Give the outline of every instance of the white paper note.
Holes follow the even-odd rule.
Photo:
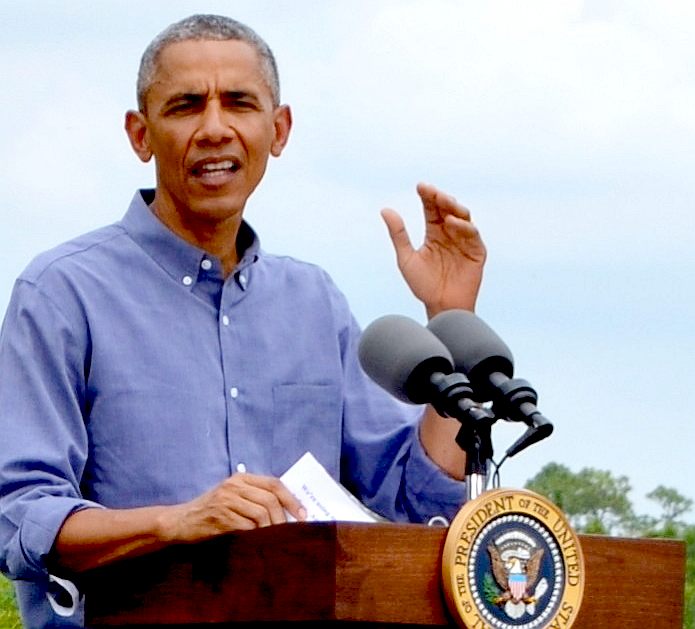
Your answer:
[[[342,486],[334,480],[310,452],[306,452],[280,479],[307,511],[307,521],[336,521],[373,522],[382,521],[380,517],[370,511]],[[288,521],[295,521],[293,517],[288,514]]]

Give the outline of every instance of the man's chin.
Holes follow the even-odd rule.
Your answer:
[[[219,223],[234,218],[240,218],[243,212],[245,204],[238,199],[221,198],[215,199],[198,200],[192,201],[188,209],[189,215],[201,221],[208,221],[212,223]]]

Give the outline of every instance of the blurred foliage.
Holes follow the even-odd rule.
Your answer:
[[[10,581],[0,575],[0,629],[21,629],[21,622],[17,610],[14,597],[14,591]]]

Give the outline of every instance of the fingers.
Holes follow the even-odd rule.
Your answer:
[[[386,225],[396,253],[399,264],[413,251],[413,248],[402,217],[393,209],[386,208],[381,211],[381,215]]]
[[[470,211],[453,197],[428,184],[420,183],[417,186],[417,191],[422,201],[425,212],[425,217],[428,224],[432,223],[440,225],[444,223],[456,229],[463,228],[477,235],[477,230],[472,226]],[[382,217],[387,226],[392,241],[397,252],[411,252],[413,248],[402,218],[394,209],[386,208],[381,211]]]
[[[485,258],[485,249],[476,226],[472,221],[470,211],[453,197],[428,184],[421,183],[416,187],[423,204],[427,228],[425,241],[426,245],[441,241],[442,232],[451,242],[465,244],[466,251],[464,257],[479,260]],[[386,208],[380,212],[386,225],[396,253],[398,264],[401,270],[408,264],[415,252],[402,218],[394,209]]]
[[[477,239],[480,235],[478,229],[474,223],[467,219],[451,215],[447,215],[444,220],[444,227],[457,239],[466,239],[464,240]]]
[[[234,474],[208,492],[181,507],[181,515],[177,528],[177,535],[181,541],[198,541],[236,530],[246,530],[287,522],[286,511],[299,521],[306,520],[306,513],[299,502],[277,478],[247,474]]]
[[[471,217],[470,211],[456,200],[456,198],[441,191],[434,186],[420,182],[417,186],[417,191],[422,201],[425,210],[426,220],[429,222],[441,222],[448,216],[453,216],[470,221]]]
[[[298,512],[301,507],[296,499],[284,486],[279,480],[274,478],[249,474],[236,474],[223,482],[218,493],[218,500],[235,514],[251,522],[253,527],[267,526],[286,522],[285,509]]]
[[[453,197],[428,184],[421,183],[416,187],[423,203],[429,236],[436,239],[439,228],[443,230],[453,242],[462,243],[464,250],[464,257],[478,261],[486,259],[486,251],[479,232],[472,220],[470,211]]]
[[[229,484],[238,484],[245,489],[239,493],[249,502],[250,508],[258,517],[253,518],[258,526],[283,523],[287,521],[286,511],[298,520],[303,521],[306,517],[306,512],[299,501],[285,486],[278,478],[248,474],[237,474],[228,479]]]
[[[295,519],[302,521],[306,519],[306,511],[299,501],[285,486],[279,479],[271,477],[249,475],[243,474],[244,479],[252,484],[257,483],[259,487],[272,495],[275,500],[271,500],[273,507],[271,522],[273,524],[286,522],[286,516],[285,511],[289,512]],[[282,512],[275,511],[276,501]]]

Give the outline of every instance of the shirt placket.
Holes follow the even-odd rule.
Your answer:
[[[223,288],[218,320],[220,347],[224,378],[225,394],[227,449],[229,460],[229,474],[251,472],[257,467],[253,460],[252,450],[245,448],[243,444],[249,444],[253,438],[243,410],[247,404],[245,399],[249,392],[243,382],[249,376],[244,374],[241,358],[244,344],[239,325],[235,325],[235,315],[241,314],[237,306],[245,296],[245,292],[248,284],[248,271],[242,269],[234,273],[225,283]]]

